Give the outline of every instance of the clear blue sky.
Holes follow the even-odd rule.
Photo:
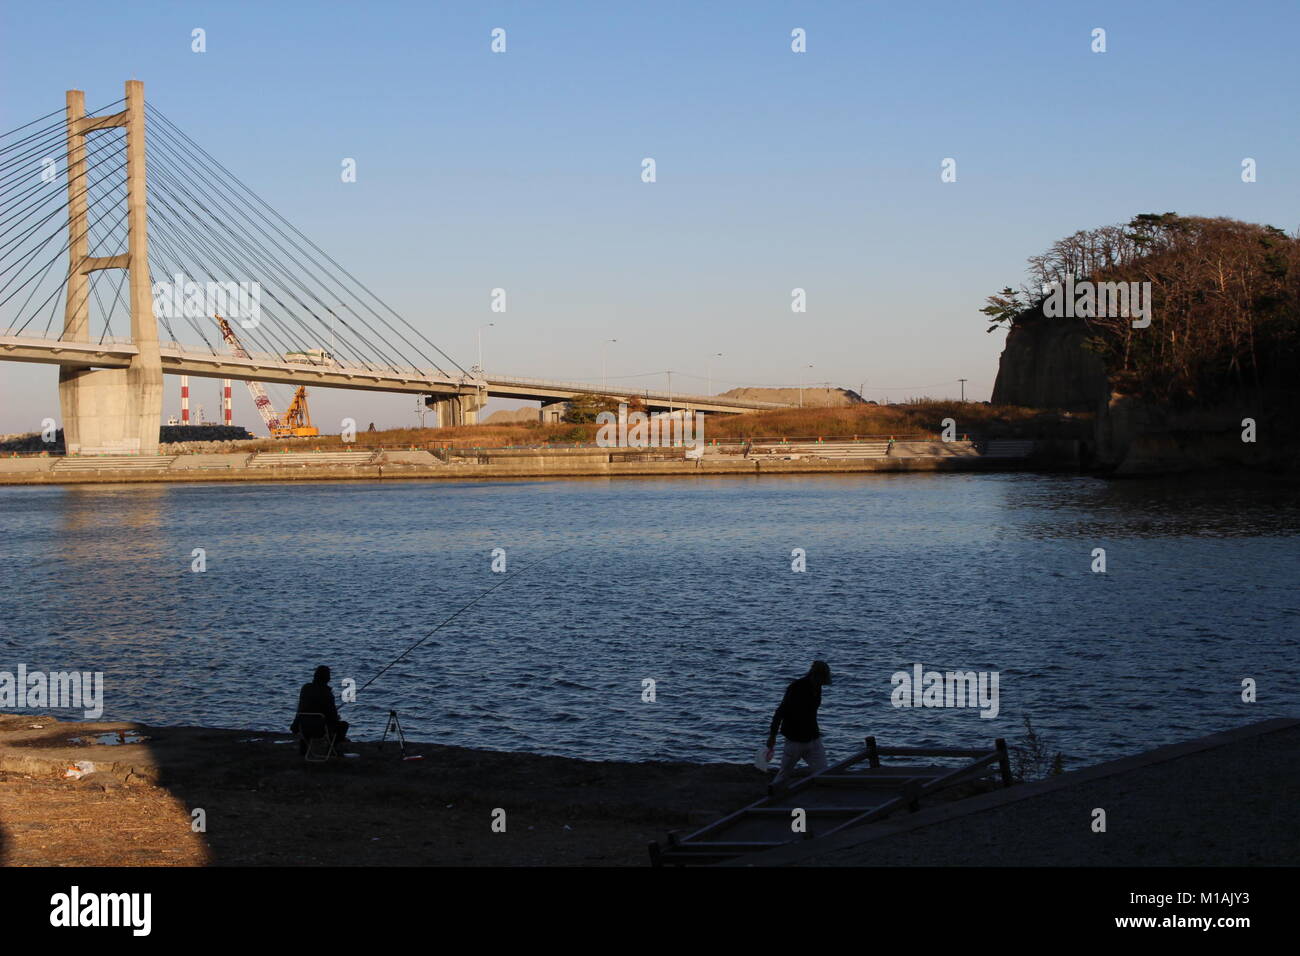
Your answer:
[[[630,377],[673,368],[675,388],[700,388],[712,353],[715,386],[833,381],[881,398],[956,394],[962,376],[971,398],[989,397],[1002,344],[977,312],[987,294],[1022,279],[1025,258],[1068,233],[1149,211],[1231,216],[1294,230],[1300,225],[1299,6],[1296,2],[882,3],[71,3],[5,4],[0,21],[0,128],[8,129],[62,106],[64,89],[82,88],[93,105],[117,99],[127,78],[144,79],[149,100],[467,367],[475,361],[475,328],[495,320],[483,340],[488,371],[598,381],[602,338],[620,339],[608,352],[611,380],[663,385],[664,376]],[[0,363],[0,431],[30,430],[58,412],[55,368]],[[329,431],[343,414],[382,424],[413,424],[411,397],[321,392],[312,409]],[[212,416],[217,384],[195,381],[195,391]],[[489,313],[492,288],[508,289],[509,312]],[[791,288],[807,289],[808,313],[790,313]],[[1258,160],[1258,183],[1240,182],[1242,157]],[[507,30],[508,53],[489,52],[492,28]],[[807,30],[807,54],[790,52],[791,29]],[[658,182],[640,182],[641,159],[657,160]],[[357,159],[358,182],[340,181],[342,158]],[[943,158],[957,159],[957,183],[939,181]],[[239,394],[236,420],[254,426],[251,402]],[[1090,51],[1092,28],[1107,30],[1107,53]],[[207,30],[207,53],[190,52],[193,28]],[[176,408],[176,379],[168,379],[168,410]]]

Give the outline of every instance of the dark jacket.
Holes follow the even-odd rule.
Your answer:
[[[304,685],[301,689],[297,709],[297,713],[318,713],[323,714],[328,728],[334,729],[340,722],[334,699],[333,694],[328,684],[311,682]],[[297,733],[298,723],[296,716],[291,731]]]
[[[802,743],[817,739],[820,735],[816,717],[821,701],[821,687],[809,674],[790,683],[785,694],[772,719],[769,736],[774,738],[779,731],[790,741]]]

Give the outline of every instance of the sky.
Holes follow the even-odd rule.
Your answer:
[[[0,7],[0,132],[62,107],[65,89],[84,89],[91,105],[116,100],[126,79],[143,79],[148,100],[466,368],[476,362],[479,329],[487,373],[663,388],[672,369],[674,390],[819,383],[848,386],[877,401],[936,396],[989,399],[1003,342],[978,311],[987,295],[1024,279],[1025,260],[1064,235],[1154,211],[1229,217],[1300,229],[1300,77],[1295,54],[1298,2],[882,3],[299,3],[4,3]],[[38,431],[43,417],[59,418],[56,367],[0,362],[0,432]],[[417,424],[412,396],[313,390],[313,418],[328,432],[345,416],[382,426]],[[194,400],[216,418],[217,381],[193,380]],[[234,419],[260,433],[250,398],[237,387]],[[168,376],[165,416],[178,409],[178,380]],[[491,312],[492,289],[507,290],[507,312]],[[1256,160],[1257,182],[1242,182],[1241,161]],[[791,311],[794,288],[806,290],[806,313]],[[792,51],[792,30],[806,31],[806,53]],[[505,30],[506,52],[490,50],[495,28]],[[644,158],[655,159],[655,182],[642,182]],[[355,159],[356,182],[343,182],[341,164]],[[942,163],[955,159],[956,181],[942,182]],[[206,52],[192,51],[194,29],[205,31]],[[1093,52],[1095,28],[1105,30],[1105,52]]]

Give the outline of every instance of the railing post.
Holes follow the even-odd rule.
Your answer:
[[[1004,738],[996,738],[995,745],[999,755],[999,764],[1004,787],[1010,787],[1013,783],[1013,779],[1011,769],[1007,745]]]
[[[869,766],[873,768],[880,768],[880,760],[878,755],[876,738],[873,736],[868,736],[865,741],[868,754]]]

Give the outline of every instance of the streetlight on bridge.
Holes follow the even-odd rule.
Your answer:
[[[800,397],[799,404],[800,408],[804,407],[803,395],[804,385],[802,379],[799,387],[800,393]],[[806,369],[811,370],[815,367],[812,363],[806,366]]]
[[[617,343],[618,339],[610,339],[602,342],[602,377],[604,390],[608,393],[607,358],[607,352],[609,344]]]
[[[706,369],[706,394],[712,395],[711,373],[712,357],[722,357],[723,353],[714,353],[708,358]]]
[[[482,342],[482,332],[484,329],[494,327],[496,323],[487,323],[486,325],[480,326],[477,330],[478,362],[477,368],[480,374],[484,372]]]

